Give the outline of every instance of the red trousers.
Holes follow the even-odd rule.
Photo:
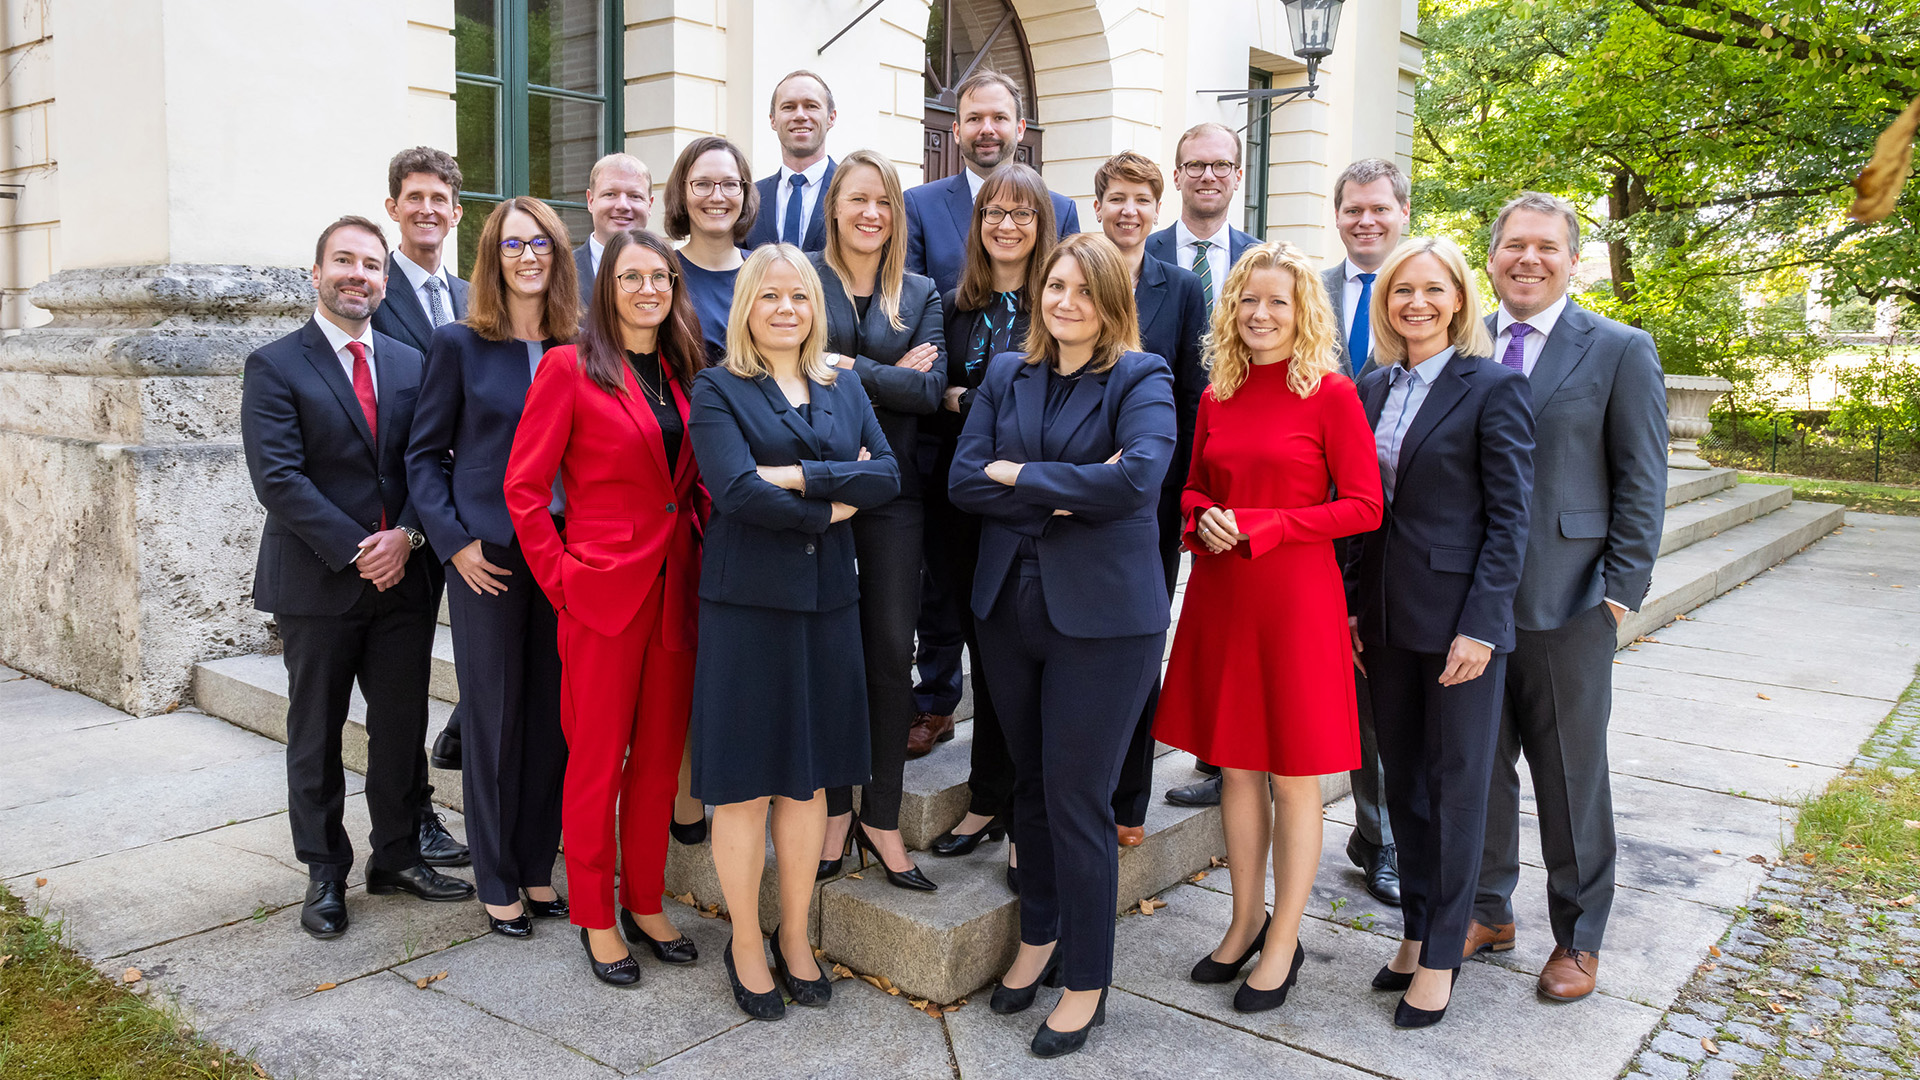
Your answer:
[[[619,636],[602,636],[560,611],[558,642],[563,671],[562,726],[569,747],[561,817],[572,924],[604,929],[615,924],[616,812],[619,842],[619,904],[640,916],[661,913],[669,825],[690,716],[695,651],[672,651],[665,646],[661,586],[657,583],[633,620]]]

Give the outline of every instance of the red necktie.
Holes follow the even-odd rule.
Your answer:
[[[360,404],[376,447],[378,436],[377,405],[370,368],[367,359],[366,345],[358,341],[349,341],[346,346],[354,360],[352,380],[355,394]],[[386,515],[383,507],[381,529],[386,529]]]

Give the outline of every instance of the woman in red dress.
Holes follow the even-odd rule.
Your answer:
[[[1223,767],[1222,807],[1233,893],[1233,919],[1219,947],[1192,969],[1197,983],[1230,983],[1256,952],[1262,956],[1234,997],[1235,1009],[1249,1013],[1282,1005],[1305,957],[1297,936],[1321,853],[1322,817],[1319,776],[1357,768],[1360,759],[1353,664],[1345,591],[1332,540],[1377,528],[1383,500],[1373,434],[1352,382],[1338,373],[1332,310],[1318,275],[1292,244],[1272,241],[1249,249],[1228,276],[1209,334],[1210,385],[1199,406],[1188,482],[1183,496],[1184,544],[1194,555],[1156,721],[1156,738]],[[1275,915],[1265,915],[1268,844],[1275,866]]]

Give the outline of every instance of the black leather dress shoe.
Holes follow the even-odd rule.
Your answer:
[[[441,874],[424,863],[404,870],[390,871],[368,866],[366,886],[368,894],[379,895],[406,892],[424,900],[439,902],[454,902],[472,899],[475,894],[475,887],[465,880]]]
[[[590,968],[595,978],[604,983],[618,987],[629,987],[637,984],[640,979],[639,965],[630,954],[610,963],[601,963],[593,954],[587,929],[583,926],[580,930],[580,939],[589,958]]]
[[[489,912],[487,916],[490,932],[516,940],[529,938],[532,933],[532,923],[524,908],[521,914],[511,919],[500,919]]]
[[[698,957],[698,950],[695,942],[683,935],[671,941],[660,941],[647,934],[628,910],[621,908],[619,912],[619,921],[623,934],[630,943],[644,943],[658,960],[664,963],[681,965],[694,963]]]
[[[443,819],[438,812],[428,809],[422,816],[419,827],[419,843],[423,860],[428,866],[467,866],[470,862],[470,852],[468,846],[451,835],[445,827]]]
[[[944,857],[961,856],[972,853],[982,841],[999,841],[1007,835],[1007,818],[1004,814],[993,817],[980,831],[972,833],[957,833],[950,830],[941,834],[928,846],[933,854]]]
[[[445,770],[458,771],[463,768],[462,746],[459,728],[451,721],[436,738],[429,755],[430,764],[434,767]]]
[[[564,919],[570,917],[570,908],[565,897],[557,894],[553,901],[541,901],[527,897],[524,902],[526,913],[535,919]]]
[[[1217,806],[1221,801],[1222,780],[1217,774],[1187,786],[1168,790],[1164,797],[1167,802],[1176,805],[1194,807]]]
[[[337,938],[345,932],[349,921],[344,900],[346,885],[341,881],[310,881],[302,908],[300,920],[303,929],[312,937],[323,940]]]
[[[1346,849],[1350,861],[1363,872],[1368,892],[1381,903],[1397,907],[1401,905],[1401,891],[1397,863],[1397,849],[1395,845],[1376,846],[1368,842],[1356,830],[1350,834]]]

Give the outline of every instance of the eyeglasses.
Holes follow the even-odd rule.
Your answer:
[[[508,239],[500,241],[500,249],[507,258],[515,258],[521,255],[524,250],[530,247],[536,256],[545,256],[551,253],[554,244],[548,237],[540,236],[527,241],[517,239]]]
[[[981,210],[982,221],[989,225],[997,225],[1010,216],[1015,225],[1023,227],[1033,224],[1037,218],[1037,213],[1034,209],[1023,207],[1010,210],[999,206],[987,206]]]
[[[1234,162],[1222,160],[1208,162],[1198,161],[1189,161],[1184,163],[1180,167],[1188,177],[1197,179],[1202,177],[1210,170],[1221,177],[1230,176],[1238,167]]]
[[[694,180],[686,183],[693,195],[700,198],[710,197],[716,188],[727,197],[737,197],[743,192],[745,185],[743,181],[737,180],[712,181],[706,180]]]
[[[666,270],[660,270],[644,275],[637,271],[629,271],[618,275],[616,279],[623,292],[634,293],[641,291],[642,283],[650,284],[654,292],[666,292],[671,290],[676,280],[676,275]]]

